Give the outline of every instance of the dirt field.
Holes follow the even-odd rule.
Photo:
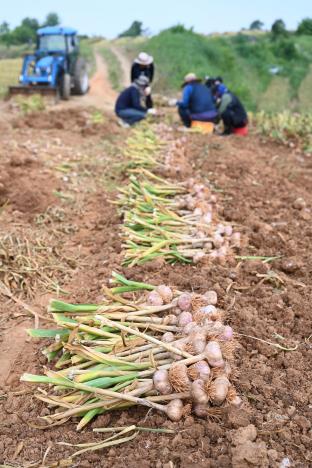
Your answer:
[[[263,141],[253,134],[246,138],[191,135],[187,137],[187,153],[195,173],[212,181],[217,189],[221,207],[219,215],[236,226],[248,240],[239,255],[282,256],[266,266],[260,261],[229,261],[222,265],[188,266],[165,266],[160,269],[152,263],[129,270],[120,268],[122,256],[118,234],[120,221],[115,208],[110,202],[115,196],[115,187],[126,181],[120,165],[122,148],[129,131],[119,128],[109,112],[104,110],[102,122],[94,123],[98,114],[91,105],[106,109],[113,103],[114,94],[101,93],[106,86],[105,71],[98,68],[97,83],[99,93],[94,86],[88,98],[25,117],[7,109],[9,119],[1,121],[0,190],[0,238],[7,234],[28,239],[30,249],[35,247],[35,240],[40,239],[47,265],[52,268],[48,279],[41,275],[39,267],[29,275],[21,293],[15,294],[38,313],[41,327],[49,325],[45,309],[49,299],[57,295],[72,302],[98,302],[101,298],[101,287],[109,280],[112,270],[121,271],[130,278],[168,284],[182,289],[202,292],[213,287],[218,292],[229,323],[238,334],[240,346],[236,362],[238,371],[235,384],[244,401],[244,409],[229,409],[220,420],[202,420],[189,415],[180,423],[169,422],[164,416],[142,408],[101,416],[81,433],[76,433],[74,421],[42,431],[36,428],[36,417],[47,414],[47,406],[32,397],[33,388],[18,381],[23,372],[40,373],[46,362],[40,351],[40,344],[28,339],[23,329],[33,325],[34,317],[4,294],[0,295],[0,402],[1,406],[0,439],[0,462],[11,467],[60,466],[56,462],[70,456],[73,450],[55,443],[101,440],[101,436],[91,432],[93,427],[133,424],[174,428],[177,434],[167,435],[142,433],[132,442],[106,450],[82,455],[72,466],[87,467],[217,467],[312,467],[311,447],[312,379],[311,299],[312,257],[311,249],[312,161],[298,151]],[[7,274],[4,279],[14,294],[17,289],[17,280]],[[297,350],[287,352],[255,339],[254,337]],[[0,245],[0,276],[3,271],[3,254]]]

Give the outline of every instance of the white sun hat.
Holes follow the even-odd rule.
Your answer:
[[[144,52],[142,52],[141,51],[135,60],[135,63],[137,63],[141,65],[145,65],[146,66],[151,64],[152,62],[153,64],[153,57],[148,54]]]

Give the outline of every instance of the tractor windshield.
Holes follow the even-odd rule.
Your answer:
[[[65,36],[61,35],[44,35],[39,37],[39,50],[58,51],[65,51],[66,49]]]

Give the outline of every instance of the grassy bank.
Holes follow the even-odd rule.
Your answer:
[[[119,91],[122,89],[122,79],[123,73],[120,62],[116,56],[111,50],[108,46],[105,45],[98,47],[98,51],[103,57],[107,65],[108,71],[109,79],[114,90]]]
[[[32,52],[32,48],[28,45],[10,46],[9,47],[1,43],[0,44],[0,60],[6,59],[10,59],[19,58],[26,54],[26,53],[30,53]]]
[[[291,36],[273,41],[270,34],[245,34],[210,36],[204,36],[178,26],[164,31],[154,37],[138,42],[130,42],[124,46],[129,55],[132,59],[139,50],[145,50],[154,56],[157,70],[157,77],[154,90],[162,92],[176,92],[179,88],[183,76],[190,71],[196,72],[200,77],[217,75],[221,75],[231,90],[240,96],[248,108],[252,111],[262,109],[262,100],[266,95],[270,99],[269,88],[273,80],[273,92],[279,92],[278,81],[274,80],[275,76],[270,73],[271,67],[278,67],[278,77],[282,86],[282,97],[277,99],[276,110],[279,110],[284,101],[286,91],[287,97],[285,107],[291,102],[293,108],[300,109],[300,103],[299,94],[306,95],[310,80],[306,80],[312,60],[312,36]]]
[[[96,67],[95,57],[94,52],[94,48],[96,44],[99,41],[95,41],[91,39],[85,39],[80,41],[80,55],[85,59],[88,64],[88,68],[89,76],[91,76],[95,73]]]
[[[18,83],[19,76],[21,72],[22,62],[22,58],[16,58],[14,59],[8,59],[0,60],[0,98],[3,98],[6,94],[10,85],[17,85]]]

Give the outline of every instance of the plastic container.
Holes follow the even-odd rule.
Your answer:
[[[233,129],[233,133],[237,135],[244,136],[248,135],[248,127],[247,125],[244,127],[239,128],[235,128]]]
[[[214,124],[211,122],[196,121],[192,121],[191,127],[199,129],[202,133],[208,134],[212,134],[214,130]]]

